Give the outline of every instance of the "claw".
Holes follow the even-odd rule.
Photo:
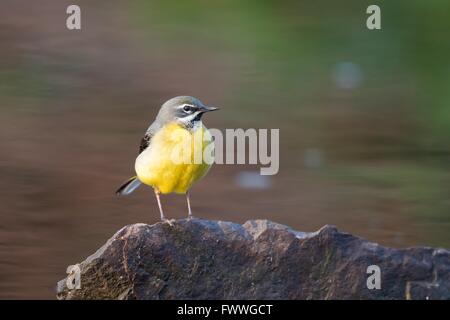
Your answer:
[[[174,226],[174,222],[177,220],[173,219],[168,219],[166,218],[162,220],[162,222],[167,223],[172,227]]]

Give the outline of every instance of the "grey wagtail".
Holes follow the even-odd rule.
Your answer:
[[[135,163],[136,176],[129,179],[116,191],[116,195],[128,195],[138,188],[142,183],[152,187],[156,196],[162,221],[169,221],[165,218],[160,199],[160,194],[177,193],[186,195],[188,210],[188,219],[193,217],[190,204],[189,191],[192,185],[206,174],[211,166],[211,162],[205,162],[203,158],[198,162],[190,161],[181,163],[174,162],[173,155],[178,152],[192,154],[194,147],[191,143],[186,144],[185,140],[200,138],[202,151],[209,145],[213,148],[212,138],[208,130],[202,123],[201,119],[204,113],[217,110],[218,108],[206,106],[198,99],[188,96],[179,96],[169,100],[162,105],[155,120],[149,127],[141,141],[139,153]]]

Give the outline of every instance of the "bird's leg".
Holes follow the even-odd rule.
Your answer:
[[[190,203],[189,191],[187,192],[186,193],[186,197],[188,209],[188,219],[192,219],[193,217],[193,216]]]
[[[172,225],[171,221],[167,219],[166,219],[163,211],[161,202],[160,197],[160,192],[156,189],[154,189],[155,195],[157,199],[159,209],[160,213],[161,221],[166,222],[167,222],[171,225]]]

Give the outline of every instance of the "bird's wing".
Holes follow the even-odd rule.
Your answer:
[[[160,127],[160,126],[157,122],[153,122],[155,123],[152,123],[146,132],[144,136],[141,140],[141,141],[139,149],[139,154],[141,153],[150,146],[152,137],[153,137],[156,132]]]
[[[152,134],[151,132],[146,132],[144,136],[141,140],[139,151],[139,154],[143,152],[150,144],[151,139],[153,135]]]

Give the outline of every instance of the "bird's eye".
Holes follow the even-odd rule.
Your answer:
[[[183,108],[184,111],[186,112],[190,112],[192,110],[191,106],[187,105],[186,104]]]

